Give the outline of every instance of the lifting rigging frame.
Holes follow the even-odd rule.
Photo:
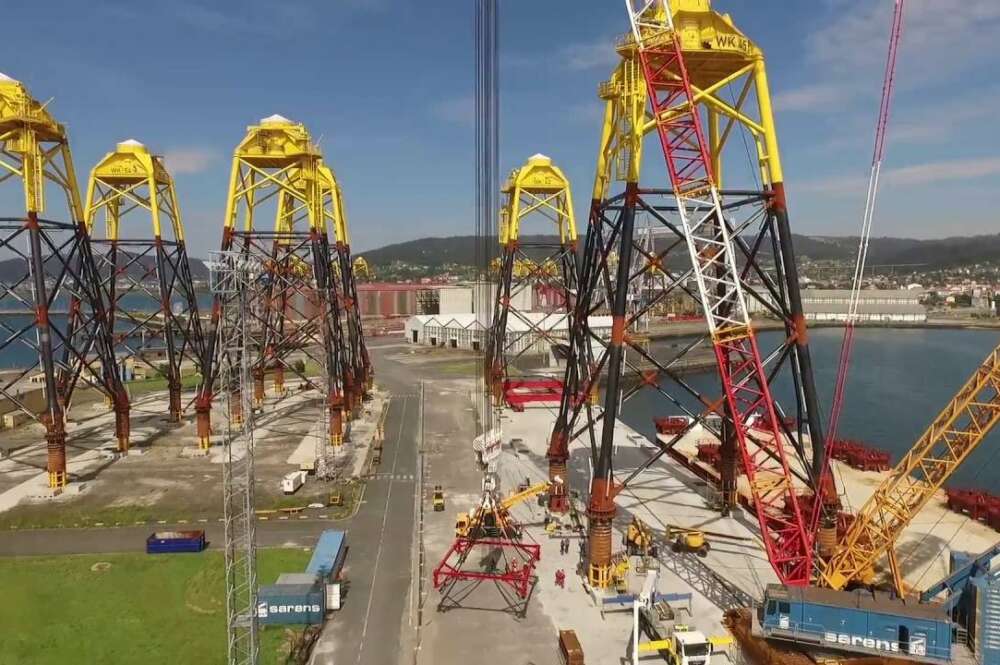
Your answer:
[[[131,139],[120,143],[92,169],[87,192],[86,221],[90,229],[99,273],[110,303],[108,314],[119,361],[129,360],[141,362],[166,380],[168,391],[168,412],[171,422],[179,422],[183,407],[181,401],[181,363],[187,358],[200,372],[203,344],[197,301],[187,255],[179,206],[172,179],[160,156],[151,154],[143,144]],[[130,233],[126,228],[133,220],[136,226],[148,213],[152,235],[144,234],[134,225]],[[105,233],[103,239],[94,232],[95,224],[102,215],[105,223]],[[160,363],[155,355],[165,351],[166,363]],[[148,282],[154,279],[156,283],[154,288]]]
[[[116,435],[119,451],[127,452],[129,436],[129,400],[117,370],[105,298],[100,283],[65,129],[22,83],[0,73],[0,182],[13,179],[22,183],[25,206],[25,215],[0,218],[0,251],[14,255],[24,265],[15,278],[0,280],[0,296],[7,311],[15,310],[24,316],[0,316],[0,349],[28,350],[33,359],[22,371],[0,380],[0,394],[26,415],[43,424],[46,430],[48,484],[55,489],[67,484],[65,415],[79,379],[97,386],[112,403],[116,420]],[[28,405],[21,392],[37,374],[44,380],[45,410],[40,414]],[[69,222],[42,218],[49,188],[65,201]]]

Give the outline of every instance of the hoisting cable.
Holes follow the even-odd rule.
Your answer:
[[[831,468],[830,462],[831,452],[837,440],[840,416],[842,411],[857,318],[877,195],[881,168],[885,153],[888,126],[894,83],[898,48],[901,36],[904,5],[905,0],[895,0],[879,110],[877,118],[872,161],[849,303],[844,329],[837,370],[837,374],[826,435],[825,458],[822,465],[823,472]],[[818,526],[824,501],[818,500],[814,504],[812,522],[814,529]],[[844,487],[842,473],[837,487]],[[823,483],[820,477],[817,487],[822,489]],[[845,491],[841,498],[848,497]]]

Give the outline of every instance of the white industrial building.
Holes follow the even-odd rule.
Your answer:
[[[475,294],[476,287],[475,283],[442,286],[437,287],[439,298],[439,306],[438,313],[443,316],[476,312]],[[523,288],[511,294],[511,307],[520,311],[526,312],[533,310],[533,292],[531,288]],[[497,290],[497,284],[487,284],[488,291],[487,302],[491,311],[496,300]]]
[[[415,344],[472,350],[481,350],[485,339],[485,333],[475,314],[466,312],[457,314],[419,315],[411,317],[405,325],[405,334],[408,342]],[[517,354],[529,349],[539,353],[548,353],[551,342],[538,333],[539,329],[554,338],[564,340],[568,338],[568,316],[564,313],[520,312],[516,315],[510,314],[507,320],[507,333],[508,353]],[[609,338],[612,325],[612,316],[592,316],[589,320],[591,330],[600,337]]]
[[[892,290],[876,290],[866,289],[859,292],[857,315],[856,321],[860,323],[870,322],[893,323],[923,323],[927,320],[926,308],[920,302],[921,292],[906,289]],[[804,313],[808,321],[829,322],[846,321],[850,305],[851,291],[846,289],[830,290],[806,289],[801,292]]]
[[[923,323],[927,320],[926,307],[920,303],[921,292],[907,289],[889,290],[867,289],[860,291],[856,321],[860,323]],[[846,321],[850,306],[851,291],[846,289],[803,289],[801,293],[803,309],[807,321],[824,322],[839,322]],[[748,298],[748,308],[750,312],[759,314],[768,310],[756,299]]]

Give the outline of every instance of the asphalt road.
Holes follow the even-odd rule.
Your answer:
[[[421,425],[421,410],[418,381],[409,368],[386,359],[376,344],[372,348],[379,384],[393,394],[387,416],[382,461],[379,473],[367,486],[364,501],[348,528],[349,549],[344,572],[348,584],[343,607],[327,624],[313,651],[312,663],[316,665],[384,665],[400,661],[403,638],[402,630],[411,580],[411,549],[414,526],[413,518],[417,475],[416,468]]]
[[[5,531],[0,539],[0,556],[57,555],[73,554],[139,552],[144,551],[146,538],[154,531],[198,529],[205,530],[210,549],[222,549],[224,539],[222,523],[202,523],[144,526],[74,529],[70,528],[48,529],[29,529],[17,531]],[[343,521],[333,522],[322,520],[258,521],[256,533],[259,547],[299,546],[304,547],[314,547],[319,532],[328,528],[341,528]]]

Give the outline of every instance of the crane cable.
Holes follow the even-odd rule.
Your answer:
[[[829,452],[832,444],[836,441],[840,417],[843,405],[848,370],[853,344],[853,338],[871,233],[882,162],[885,154],[886,141],[894,81],[898,47],[902,30],[904,0],[895,0],[890,38],[883,83],[881,102],[876,127],[875,141],[871,169],[848,310],[839,358],[838,370],[827,432],[826,459],[824,469],[829,462]]]

